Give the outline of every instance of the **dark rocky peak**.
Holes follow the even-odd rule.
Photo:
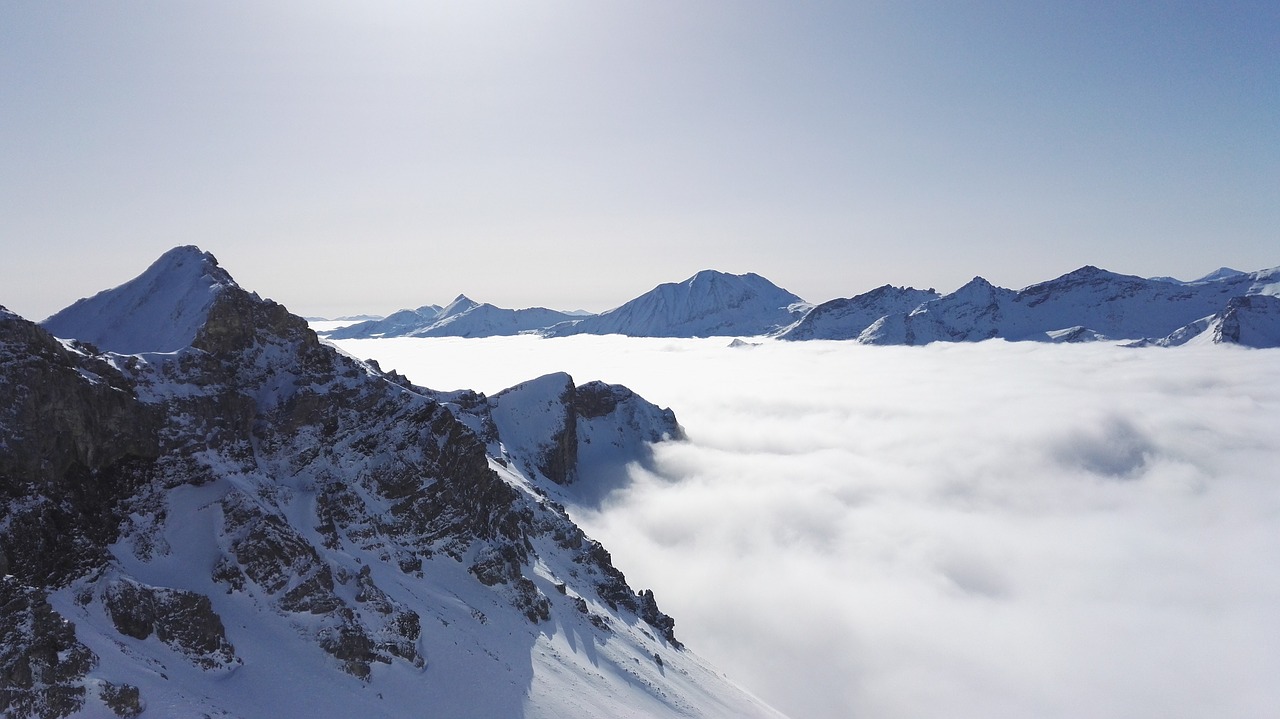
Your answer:
[[[42,325],[56,336],[87,341],[105,350],[127,354],[146,352],[171,352],[190,345],[200,327],[204,324],[210,307],[221,292],[238,287],[228,273],[220,267],[213,255],[193,246],[182,246],[168,251],[137,277],[119,286],[80,300],[45,320]]]

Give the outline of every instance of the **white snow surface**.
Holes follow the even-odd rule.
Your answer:
[[[56,337],[87,341],[105,350],[126,354],[145,352],[171,352],[190,345],[207,318],[207,313],[217,293],[236,284],[212,255],[194,246],[179,246],[165,253],[139,276],[117,287],[100,292],[92,297],[79,300],[40,323]]]

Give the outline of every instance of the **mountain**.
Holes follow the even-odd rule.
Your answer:
[[[783,330],[777,337],[783,340],[832,339],[837,340],[858,338],[860,333],[881,317],[893,314],[906,314],[922,304],[940,298],[936,290],[918,290],[913,288],[885,285],[849,299],[836,299],[816,305],[798,321]]]
[[[1220,268],[1201,277],[1190,281],[1183,281],[1172,277],[1162,276],[1150,278],[1150,280],[1183,285],[1191,285],[1217,281],[1234,278],[1247,274],[1241,271],[1226,267],[1220,267]]]
[[[1070,341],[1164,337],[1183,326],[1219,311],[1235,296],[1280,293],[1280,269],[1266,270],[1250,274],[1214,273],[1222,278],[1179,284],[1113,273],[1089,265],[1063,276],[1016,291],[996,287],[978,277],[955,292],[909,311],[883,316],[860,334],[859,341],[871,344],[925,344],[936,341],[975,341],[993,338],[1013,340]]]
[[[578,315],[541,308],[515,309],[499,308],[490,304],[476,302],[460,294],[453,302],[443,308],[434,305],[413,310],[405,310],[395,313],[384,320],[365,322],[334,330],[325,335],[331,339],[348,339],[378,337],[474,337],[507,336],[539,329],[572,319]]]
[[[80,300],[45,320],[42,325],[56,336],[77,338],[94,344],[102,349],[123,353],[146,351],[171,352],[190,345],[217,297],[235,284],[212,255],[192,246],[181,246],[166,252],[139,276],[127,284]]]
[[[808,307],[800,298],[756,274],[735,275],[705,269],[682,283],[666,283],[618,307],[595,316],[559,324],[542,331],[543,336],[556,337],[583,334],[615,334],[651,337],[698,337],[740,335],[754,336],[773,332],[794,322]]]
[[[437,319],[443,307],[437,305],[426,305],[415,309],[402,309],[384,318],[364,320],[329,332],[326,336],[336,339],[345,339],[390,336],[402,336],[416,329],[429,325]]]
[[[1249,295],[1230,299],[1222,311],[1188,324],[1154,343],[1161,346],[1177,346],[1185,344],[1235,344],[1256,348],[1269,348],[1280,347],[1280,298],[1267,295]]]
[[[436,393],[335,351],[282,306],[241,289],[207,252],[179,247],[134,281],[74,305],[51,326],[84,328],[97,346],[63,338],[0,308],[0,513],[0,716],[402,717],[427,711],[448,717],[778,716],[683,647],[651,592],[632,590],[604,547],[584,535],[557,499],[600,492],[599,481],[616,481],[618,461],[645,461],[649,441],[680,435],[674,416],[622,388],[552,374],[491,397],[471,392]],[[144,318],[174,317],[181,332],[145,327]]]

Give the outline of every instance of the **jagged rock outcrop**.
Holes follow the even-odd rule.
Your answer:
[[[80,709],[85,701],[84,677],[98,660],[94,653],[76,639],[74,626],[51,608],[44,589],[25,585],[14,576],[0,576],[0,715],[8,717],[65,717]]]
[[[201,668],[208,669],[231,667],[238,663],[233,646],[228,643],[221,618],[214,612],[209,597],[194,592],[167,588],[150,587],[128,579],[120,579],[108,583],[103,590],[101,601],[117,630],[123,635],[144,641],[153,634],[162,642],[172,647]]]

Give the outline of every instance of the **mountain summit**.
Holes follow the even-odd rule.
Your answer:
[[[141,352],[171,352],[190,345],[199,329],[204,323],[215,298],[227,288],[236,287],[234,280],[220,267],[213,255],[193,246],[180,246],[166,252],[136,278],[124,284],[79,301],[45,320],[42,325],[55,336],[76,338],[110,351],[129,354]]]
[[[807,306],[802,299],[754,273],[736,275],[705,269],[681,283],[666,283],[616,308],[595,316],[564,323],[544,330],[543,335],[551,337],[584,334],[615,334],[652,337],[701,337],[731,335],[760,335],[770,333],[795,321]]]
[[[643,461],[649,442],[680,435],[673,416],[622,388],[552,375],[491,398],[472,392],[435,393],[321,344],[302,318],[237,286],[206,252],[178,247],[131,282],[74,305],[47,325],[83,335],[58,339],[41,327],[0,309],[0,512],[0,713],[7,717],[202,715],[226,717],[400,717],[425,713],[454,717],[774,717],[778,714],[733,685],[682,645],[651,591],[632,590],[604,547],[584,535],[555,498],[590,489],[617,461]],[[145,321],[172,319],[175,331],[147,330]],[[86,338],[121,355],[69,340]]]

